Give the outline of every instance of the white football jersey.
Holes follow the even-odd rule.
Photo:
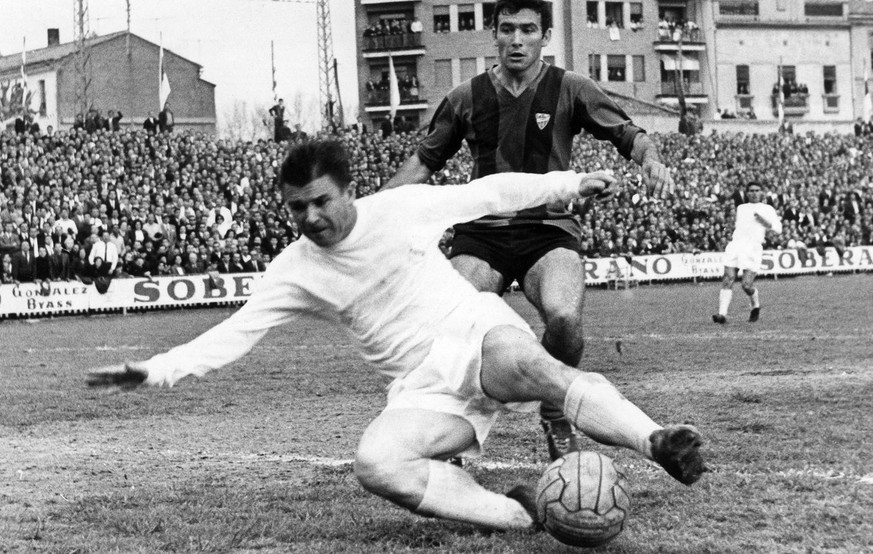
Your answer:
[[[772,205],[764,203],[745,203],[738,206],[736,212],[736,222],[735,229],[732,236],[733,241],[759,244],[763,244],[767,228],[755,218],[756,214],[760,216],[771,225],[771,230],[777,233],[781,233],[782,229],[781,220]]]
[[[199,375],[228,364],[246,354],[271,328],[305,316],[325,318],[346,329],[357,342],[364,358],[390,377],[399,378],[419,365],[431,348],[437,325],[453,311],[483,300],[481,294],[455,270],[438,247],[438,241],[448,226],[490,214],[519,210],[557,201],[567,202],[578,194],[580,176],[573,171],[535,175],[506,173],[492,175],[461,186],[408,185],[356,200],[357,222],[348,236],[337,244],[322,248],[304,237],[289,246],[273,260],[248,302],[235,315],[188,343],[145,361],[149,384],[171,385],[189,373]]]

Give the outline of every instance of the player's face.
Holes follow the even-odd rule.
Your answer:
[[[747,189],[747,195],[749,203],[757,203],[762,201],[763,193],[762,189],[757,186],[752,186]]]
[[[504,69],[514,73],[522,73],[535,66],[540,59],[542,48],[548,45],[551,35],[551,28],[543,34],[541,16],[533,10],[523,9],[514,14],[500,13],[498,19],[498,24],[494,32],[495,43],[497,47],[499,60]]]
[[[287,208],[302,234],[321,247],[328,247],[336,244],[348,236],[356,222],[357,214],[354,204],[354,186],[350,185],[344,189],[329,175],[325,175],[310,182],[303,187],[284,186],[283,190]]]

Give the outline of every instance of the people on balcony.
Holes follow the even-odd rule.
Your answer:
[[[658,33],[659,41],[666,42],[675,42],[684,41],[695,42],[699,41],[699,27],[695,22],[691,21],[675,20],[671,18],[667,19],[663,18],[659,18],[658,29]]]
[[[383,75],[382,79],[376,83],[371,77],[365,84],[365,88],[367,92],[367,104],[372,105],[381,105],[389,103],[390,80],[387,76]],[[416,101],[419,97],[420,86],[416,75],[407,73],[398,75],[398,87],[400,94],[401,102],[408,101]]]
[[[793,79],[784,79],[782,85],[782,93],[786,99],[796,95],[808,95],[808,86],[804,83],[799,84]],[[779,94],[779,84],[778,82],[773,85],[772,94],[775,96]]]
[[[404,18],[395,18],[393,19],[381,19],[373,23],[363,30],[363,36],[366,40],[367,49],[373,49],[407,47],[420,45],[420,36],[424,26],[418,18],[411,20]]]

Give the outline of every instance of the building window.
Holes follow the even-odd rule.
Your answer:
[[[796,82],[796,67],[792,65],[781,65],[782,90],[785,100],[785,105],[789,106],[790,104],[799,102],[806,106],[805,98],[808,96],[808,89],[806,84]],[[773,91],[773,96],[778,95],[778,81],[774,86]]]
[[[830,95],[837,94],[836,79],[836,66],[828,65],[830,66],[823,66],[823,87],[824,93]]]
[[[39,115],[43,117],[47,115],[46,90],[45,80],[40,79],[38,83],[40,96]]]
[[[435,60],[434,65],[435,76],[434,81],[435,87],[438,89],[447,89],[452,88],[453,84],[452,79],[452,71],[451,60],[447,59],[442,60]]]
[[[839,112],[839,97],[837,89],[836,72],[836,66],[823,66],[823,84],[824,98],[823,96],[824,106],[823,111],[826,113],[834,113]]]
[[[659,19],[667,22],[682,25],[686,20],[686,10],[685,6],[668,5],[664,6],[659,5],[658,9],[659,15]]]
[[[721,0],[719,3],[719,15],[736,16],[759,16],[759,2],[756,0]]]
[[[635,2],[630,4],[630,19],[632,26],[634,30],[641,28],[643,21],[643,4],[639,2]]]
[[[809,17],[842,17],[843,13],[843,8],[842,3],[809,2],[808,2],[805,2],[804,7],[805,15]]]
[[[460,76],[461,82],[465,82],[471,79],[477,75],[477,63],[476,58],[460,58],[460,68],[461,72]]]
[[[594,27],[599,26],[598,13],[598,6],[599,2],[595,1],[586,1],[586,6],[587,22],[589,27]]]
[[[470,4],[458,6],[458,31],[471,31],[475,30],[475,23],[474,6]]]
[[[645,57],[642,55],[632,55],[633,71],[633,82],[646,82],[645,69]]]
[[[605,2],[606,12],[606,23],[607,27],[614,27],[623,28],[624,24],[623,7],[623,3],[619,2]]]
[[[486,28],[490,28],[494,27],[493,17],[494,15],[494,3],[490,2],[486,2],[482,4],[483,14],[483,22]]]
[[[445,33],[450,31],[450,25],[449,6],[444,5],[442,6],[433,6],[433,15],[434,33]]]
[[[626,59],[624,55],[607,55],[607,81],[622,82],[626,80]]]
[[[737,95],[750,95],[750,74],[748,65],[736,65]]]
[[[595,81],[601,81],[601,58],[599,54],[589,54],[589,77]]]

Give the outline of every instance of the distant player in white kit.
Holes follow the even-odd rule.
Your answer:
[[[725,252],[724,261],[724,273],[719,298],[719,312],[711,317],[715,323],[725,324],[732,295],[732,288],[737,276],[739,268],[743,270],[742,281],[742,289],[750,298],[751,310],[749,318],[750,323],[758,321],[760,313],[760,302],[758,289],[753,284],[761,265],[765,236],[767,231],[781,234],[782,226],[780,217],[772,206],[763,202],[763,187],[758,181],[752,181],[747,184],[746,189],[747,202],[737,206],[735,230]]]
[[[582,196],[613,196],[617,181],[606,173],[553,172],[545,175],[495,174],[461,187],[409,185],[356,200],[346,152],[338,142],[315,141],[294,146],[282,166],[279,177],[283,198],[303,236],[274,259],[245,306],[228,319],[192,341],[148,360],[103,368],[88,375],[91,386],[171,386],[187,375],[200,375],[230,363],[247,353],[273,327],[291,322],[305,326],[305,316],[325,318],[348,331],[373,367],[391,379],[386,409],[364,430],[353,465],[358,479],[367,490],[419,514],[467,522],[495,529],[521,529],[535,526],[535,507],[531,487],[519,486],[502,495],[485,489],[462,469],[444,461],[456,455],[477,453],[500,411],[507,409],[536,409],[540,400],[561,405],[578,429],[599,442],[630,448],[660,464],[673,477],[689,486],[707,470],[699,452],[700,434],[690,425],[659,426],[599,374],[582,372],[549,356],[526,323],[494,293],[480,293],[454,269],[437,246],[443,231],[456,222]]]

